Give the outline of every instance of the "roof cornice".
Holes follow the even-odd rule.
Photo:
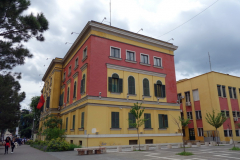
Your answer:
[[[44,81],[48,78],[47,77],[50,73],[50,72],[54,66],[55,63],[62,63],[62,60],[58,58],[59,59],[53,59],[48,67],[48,68],[44,75],[42,79],[42,81]]]

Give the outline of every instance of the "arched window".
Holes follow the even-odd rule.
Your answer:
[[[73,98],[76,98],[76,80],[74,83],[74,87]]]
[[[143,81],[143,95],[146,96],[150,96],[149,87],[149,80],[145,78]]]
[[[70,91],[68,86],[67,95],[67,104],[69,101],[69,96],[70,92],[69,94]]]
[[[111,76],[113,77],[108,77],[109,89],[110,93],[111,92],[123,93],[122,92],[123,85],[122,87],[123,83],[123,80],[119,78],[118,74],[115,73]]]
[[[164,86],[160,80],[159,80],[155,83],[157,84],[154,84],[155,95],[156,97],[160,97],[164,98],[165,96],[165,84]]]
[[[85,74],[84,74],[81,81],[81,94],[85,93]]]
[[[133,76],[129,76],[128,81],[128,94],[135,94],[135,80]]]

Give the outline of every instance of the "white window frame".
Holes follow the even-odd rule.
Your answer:
[[[153,56],[153,65],[159,67],[163,67],[162,60],[162,58],[161,57]],[[155,58],[160,59],[161,63],[161,66],[159,66],[155,65],[155,61],[154,60]]]
[[[198,134],[199,137],[203,137],[203,128],[197,128]]]
[[[190,116],[192,117],[188,119],[192,120],[193,118],[192,114],[189,114],[193,112],[187,112],[187,119],[189,117],[188,114],[192,115]]]
[[[111,48],[116,48],[120,50],[120,57],[114,57],[115,58],[121,58],[121,48],[113,46],[110,46],[110,57],[112,57],[114,56],[111,56]]]
[[[237,99],[237,88],[236,87],[232,87],[232,99]],[[234,97],[234,93],[233,89],[235,88],[236,97]]]
[[[72,70],[71,64],[68,68],[68,76],[71,74]],[[70,68],[71,68],[71,69],[70,70]]]
[[[201,110],[196,110],[195,113],[196,114],[196,119],[198,120],[198,119],[200,119],[200,114],[199,113],[201,112]],[[203,117],[201,116],[201,117]],[[201,118],[201,119],[203,119]],[[196,113],[197,112],[197,113]]]
[[[186,102],[191,102],[190,97],[190,91],[186,91],[188,92],[185,92],[185,97],[186,95],[185,99],[186,97]],[[187,97],[186,93],[189,93]],[[190,101],[187,101],[188,100]]]
[[[79,62],[79,58],[77,57],[75,60],[75,67],[77,67]],[[77,59],[77,64],[76,62]]]
[[[149,55],[144,53],[140,53],[140,63],[144,64],[146,64],[142,62],[142,57],[141,59],[142,55],[147,55],[148,57],[148,63],[150,66],[150,60]]]
[[[83,58],[82,58],[83,60],[86,56],[87,58],[88,53],[87,55],[87,45],[83,50]],[[84,57],[84,52],[86,48],[86,55]]]
[[[195,101],[200,101],[199,94],[199,90],[198,89],[194,89],[193,91],[192,89],[193,99]],[[195,99],[196,98],[198,99]]]
[[[126,60],[132,61],[128,59],[127,58],[127,52],[130,51],[128,52],[133,52],[134,54],[134,61],[136,61],[136,52],[134,51],[128,50],[126,50]]]
[[[66,70],[63,75],[63,81],[66,77]]]

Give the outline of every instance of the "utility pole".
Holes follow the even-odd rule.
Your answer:
[[[208,51],[209,61],[210,67],[210,71],[212,71],[211,64],[210,55]]]
[[[111,0],[110,1],[110,27],[111,25]]]

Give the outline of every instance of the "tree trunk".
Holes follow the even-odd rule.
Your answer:
[[[137,128],[138,137],[139,149],[140,151],[141,149],[140,150],[140,145],[139,134],[139,129]]]
[[[216,136],[216,141],[219,147],[218,137],[217,128],[216,129],[216,134],[215,138]]]
[[[183,143],[183,148],[185,153],[185,146],[184,142],[183,133],[181,132],[182,139]]]

